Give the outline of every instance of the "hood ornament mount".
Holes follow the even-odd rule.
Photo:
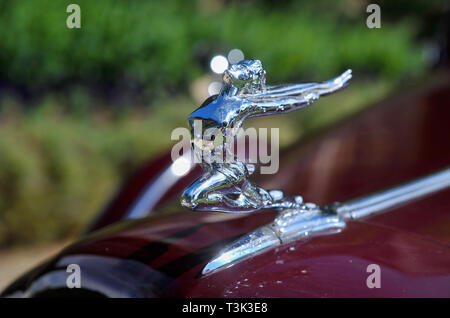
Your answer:
[[[281,190],[265,190],[248,179],[253,171],[250,167],[235,155],[233,145],[228,145],[227,141],[234,140],[239,129],[247,118],[285,113],[306,107],[317,101],[319,97],[333,93],[346,86],[353,74],[350,69],[334,79],[320,83],[294,84],[271,86],[265,84],[266,73],[259,60],[244,60],[236,64],[231,65],[223,74],[223,87],[220,93],[207,99],[199,108],[190,114],[189,121],[194,155],[200,160],[204,174],[192,183],[182,194],[181,202],[182,206],[197,211],[240,213],[254,212],[263,209],[306,209],[301,196],[286,196]],[[226,143],[214,145],[214,138],[218,132]],[[218,153],[227,153],[227,160],[215,160]]]
[[[260,254],[278,246],[302,239],[319,235],[324,235],[338,233],[346,226],[345,219],[327,207],[320,207],[311,203],[306,203],[302,208],[296,209],[288,209],[282,210],[274,220],[269,224],[258,228],[252,232],[244,235],[224,248],[211,260],[207,264],[203,269],[201,274],[204,276],[229,267],[243,260]]]

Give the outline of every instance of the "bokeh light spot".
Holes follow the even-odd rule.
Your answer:
[[[245,57],[243,52],[239,49],[233,49],[229,51],[228,56],[228,60],[230,63],[231,64],[235,64],[243,60],[244,60]]]
[[[215,82],[211,82],[208,87],[208,92],[210,96],[217,94],[219,94],[220,91],[222,87],[222,83],[214,81]]]
[[[221,74],[227,69],[229,64],[227,58],[226,58],[222,55],[217,55],[212,58],[210,64],[211,69],[214,73]]]

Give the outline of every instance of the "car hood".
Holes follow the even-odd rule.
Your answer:
[[[154,215],[143,219],[124,221],[97,231],[64,250],[54,258],[20,278],[2,294],[8,296],[69,295],[84,293],[100,296],[125,297],[282,297],[316,296],[321,297],[348,297],[381,296],[385,297],[450,296],[450,190],[445,190],[425,198],[390,210],[386,213],[347,223],[346,228],[339,233],[309,238],[274,248],[207,276],[200,275],[203,267],[225,245],[242,235],[270,222],[276,215],[276,211],[265,211],[247,215],[231,215],[219,213],[193,212],[181,209],[178,196],[184,188],[173,186],[169,195],[153,209]],[[450,116],[450,82],[448,74],[434,80],[428,85],[389,99],[355,116],[350,120],[285,151],[280,158],[280,171],[275,175],[258,177],[257,182],[267,188],[280,188],[291,194],[301,194],[307,201],[323,204],[347,200],[398,184],[450,166],[450,152],[447,121]],[[79,264],[83,274],[82,291],[67,290],[66,286],[67,264]],[[382,289],[367,288],[367,267],[371,264],[379,264],[382,274]]]

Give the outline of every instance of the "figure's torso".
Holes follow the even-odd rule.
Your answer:
[[[209,120],[217,124],[217,127],[228,127],[244,114],[248,105],[244,100],[236,97],[232,97],[225,95],[218,95],[216,98],[209,102],[204,104],[189,115],[189,120],[193,120],[197,119],[204,120]]]

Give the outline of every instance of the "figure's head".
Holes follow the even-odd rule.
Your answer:
[[[250,94],[260,92],[264,88],[265,84],[265,71],[260,60],[244,60],[236,64],[232,64],[224,73],[223,76],[223,80],[225,84],[225,90],[232,92],[233,94],[250,93]]]

